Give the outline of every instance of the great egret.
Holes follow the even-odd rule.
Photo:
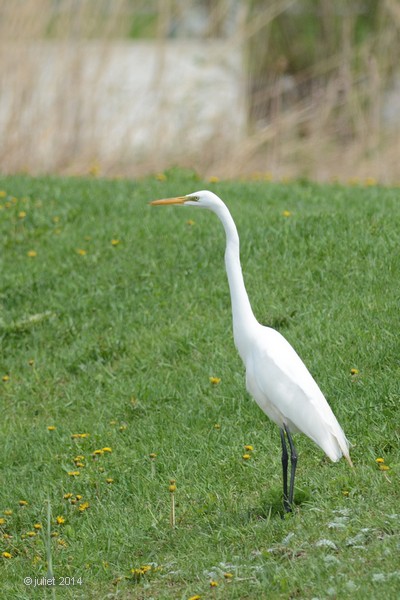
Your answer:
[[[285,512],[291,512],[293,503],[294,484],[297,461],[297,455],[291,433],[302,432],[317,444],[331,460],[337,462],[343,455],[353,467],[349,452],[349,444],[341,427],[320,389],[305,365],[293,348],[281,334],[272,328],[261,325],[254,316],[244,283],[240,261],[239,238],[235,223],[227,207],[219,197],[210,191],[198,191],[188,195],[152,201],[151,205],[181,205],[209,209],[217,215],[224,226],[226,238],[225,263],[231,298],[234,341],[246,370],[246,387],[262,410],[280,429],[282,452],[283,484],[283,503]],[[288,491],[288,453],[285,438],[285,434],[288,440],[291,458],[291,477]]]

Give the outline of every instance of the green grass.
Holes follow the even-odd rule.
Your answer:
[[[400,197],[397,189],[244,182],[205,183],[188,172],[170,171],[166,180],[112,181],[48,178],[0,177],[1,202],[0,411],[1,466],[0,517],[5,518],[0,550],[13,556],[0,559],[0,594],[2,598],[56,598],[185,599],[198,593],[202,599],[373,598],[398,599],[400,584],[399,559],[399,355],[399,237]],[[188,208],[152,208],[146,203],[154,198],[187,193],[211,186],[228,204],[240,230],[243,271],[250,298],[258,319],[280,330],[297,349],[328,398],[352,445],[353,470],[343,461],[333,465],[307,437],[296,436],[299,458],[295,513],[282,519],[279,433],[245,392],[243,368],[232,341],[230,302],[223,261],[224,233],[213,214]],[[51,504],[51,553],[55,577],[82,577],[83,585],[27,588],[22,579],[46,576],[47,498]],[[176,479],[176,528],[170,529],[169,478]],[[252,459],[243,462],[244,444],[253,444]],[[67,493],[83,495],[75,505],[62,497]],[[374,459],[383,457],[390,470],[380,471]],[[25,536],[39,522],[44,528],[34,537]],[[130,573],[145,564],[153,567],[143,575]],[[112,449],[94,459],[91,453],[106,446]],[[84,468],[74,465],[75,457],[83,455]],[[89,438],[71,439],[75,433],[90,433]],[[56,516],[64,516],[65,524],[56,525]],[[210,579],[220,584],[211,590]],[[77,508],[88,501],[87,511]],[[210,376],[222,379],[213,385]]]

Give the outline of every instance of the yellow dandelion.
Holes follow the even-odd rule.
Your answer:
[[[67,472],[68,476],[75,477],[79,476],[80,475],[80,471],[76,470],[75,471],[71,471]]]
[[[29,503],[25,500],[19,500],[19,505],[22,506],[27,506],[28,504]]]
[[[217,585],[219,585],[217,581],[213,580],[211,580],[210,583],[210,587],[214,588],[217,587],[219,586]]]
[[[81,256],[85,256],[87,253],[87,251],[81,248],[76,250],[76,253]]]
[[[11,553],[7,552],[2,552],[2,557],[8,559],[12,558],[12,557]]]
[[[7,192],[4,190],[0,190],[0,198],[3,198],[7,196]]]
[[[110,453],[112,452],[112,448],[110,447],[104,447],[103,449],[102,447],[102,452],[106,453]]]
[[[244,459],[242,460],[247,460],[251,459],[251,455],[247,453],[245,453],[246,454],[243,454],[242,458]]]
[[[33,366],[34,365],[34,361],[35,360],[32,359],[28,360],[28,364],[29,366]]]
[[[272,181],[273,177],[272,173],[270,172],[266,172],[263,177],[264,181]]]
[[[254,447],[251,445],[245,445],[244,448],[246,451],[250,452],[254,450]]]
[[[292,215],[291,211],[285,210],[282,212],[282,215],[285,217],[290,217]]]
[[[353,177],[348,179],[348,185],[353,186],[359,185],[360,181],[359,177]]]
[[[214,429],[215,429],[219,430],[221,427],[222,426],[218,423],[215,423],[214,425]]]
[[[381,464],[385,462],[384,458],[380,457],[379,457],[375,459],[375,462],[379,464]]]
[[[77,434],[72,434],[71,437],[73,439],[84,439],[89,437],[91,435],[88,433],[75,433]]]
[[[4,538],[2,539],[11,539],[12,537],[10,534],[4,533],[2,537]]]
[[[342,490],[342,495],[347,496],[345,497],[349,496],[349,491],[347,490]]]
[[[210,178],[209,176],[209,180],[208,178],[209,183],[218,183],[220,181],[219,177],[215,176],[211,176]]]
[[[124,424],[119,427],[119,431],[121,431],[121,432],[126,430],[127,429],[127,425],[125,424]]]
[[[47,427],[47,430],[50,431],[55,431],[56,429],[57,428],[53,425],[51,425]]]
[[[357,375],[359,372],[359,370],[355,368],[352,368],[350,371],[351,375]]]
[[[83,455],[79,455],[74,458],[74,462],[77,462],[85,460],[85,457]]]
[[[94,451],[93,454],[94,455],[101,455],[105,452],[101,449],[98,449]]]
[[[172,494],[173,493],[175,492],[177,488],[175,484],[176,483],[171,483],[169,486],[169,490]],[[171,481],[173,481],[172,479]]]
[[[150,453],[149,455],[150,459],[154,460],[157,456],[157,454],[155,453]]]
[[[66,547],[68,546],[67,542],[63,539],[59,538],[57,541],[58,545],[63,546],[61,547]]]
[[[160,172],[156,174],[156,180],[161,181],[166,181],[167,178],[165,174]]]
[[[377,185],[377,180],[373,177],[367,177],[365,180],[365,186],[373,186]]]
[[[85,466],[85,464],[79,461],[76,461],[75,464],[76,467],[79,468],[84,468]]]
[[[388,465],[382,464],[377,465],[379,466],[379,470],[383,471],[387,471],[391,469],[390,468]]]
[[[34,537],[36,536],[36,532],[34,531],[28,531],[26,535],[29,537]]]
[[[6,516],[10,516],[14,513],[13,512],[11,509],[7,509],[3,511],[3,514]]]
[[[18,218],[20,219],[24,219],[26,217],[27,213],[24,211],[20,211],[18,214]]]
[[[35,258],[37,256],[37,252],[34,250],[30,250],[27,252],[27,256],[31,258]]]
[[[52,220],[55,224],[59,223],[60,219],[60,217],[58,216],[53,216]]]
[[[78,510],[81,512],[83,512],[87,510],[90,506],[89,502],[84,502],[78,506]]]
[[[220,383],[221,379],[222,378],[216,377],[209,377],[209,380],[211,384],[216,385]]]
[[[64,494],[63,498],[67,500],[68,499],[72,498],[73,494],[71,493],[68,493]]]
[[[107,478],[106,481],[107,484],[112,484],[114,481],[114,479],[112,478]]]
[[[189,219],[188,221],[187,219],[187,225],[192,226],[196,223],[195,222],[193,219]]]
[[[2,517],[0,519],[0,526],[5,524],[6,523],[6,519]]]
[[[188,600],[201,600],[201,596],[199,595],[193,595],[195,596],[191,596]]]
[[[65,517],[61,516],[57,516],[56,518],[56,522],[59,526],[60,525],[64,524],[66,520]]]
[[[42,528],[42,524],[38,523],[37,523],[33,525],[34,529],[39,530],[43,529]]]
[[[227,573],[224,573],[224,578],[228,580],[232,579],[233,578],[233,574],[229,572],[225,572]]]
[[[5,375],[2,377],[2,381],[5,382],[9,381],[10,377],[9,375]]]
[[[120,240],[118,239],[112,239],[111,241],[111,245],[114,247],[120,244]]]

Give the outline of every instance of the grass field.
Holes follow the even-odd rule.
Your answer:
[[[171,171],[163,177],[137,181],[14,177],[1,177],[0,407],[1,471],[0,502],[0,598],[147,599],[252,599],[398,598],[400,593],[399,374],[400,191],[396,189],[312,185],[306,182],[283,185],[265,182],[202,182],[189,172]],[[148,200],[210,188],[226,201],[238,225],[245,283],[257,318],[281,331],[297,350],[322,388],[353,446],[354,471],[343,461],[333,465],[308,438],[296,436],[299,458],[295,513],[282,519],[280,445],[279,433],[245,392],[244,371],[232,340],[230,302],[223,261],[224,233],[214,214],[187,208],[149,208]],[[176,527],[170,526],[170,480],[175,479]],[[50,554],[57,587],[43,585]],[[253,446],[250,460],[242,459],[245,444]],[[25,585],[25,577],[37,578],[40,585]]]

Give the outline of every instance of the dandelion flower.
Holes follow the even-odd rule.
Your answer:
[[[244,459],[242,460],[247,460],[251,459],[251,455],[247,453],[245,453],[246,454],[243,454],[242,458]]]
[[[196,223],[195,222],[193,219],[189,219],[188,221],[187,219],[187,225],[192,226]]]
[[[6,516],[10,516],[14,513],[13,512],[11,509],[7,509],[3,511],[3,514]]]
[[[2,381],[5,382],[9,381],[10,378],[9,375],[5,375],[2,377]]]
[[[34,531],[28,531],[26,535],[29,537],[34,537],[36,536],[36,532]]]
[[[368,186],[373,186],[377,185],[377,180],[373,177],[367,177],[365,180],[365,185]]]
[[[20,219],[24,219],[26,217],[27,213],[24,211],[20,211],[18,214],[18,218]]]
[[[218,429],[217,430],[221,428],[221,425],[219,423],[215,423],[214,425],[214,429]]]
[[[251,445],[246,445],[245,444],[244,449],[249,452],[254,450],[253,446]]]
[[[191,596],[188,600],[201,600],[201,596],[199,595],[193,595],[195,596]]]
[[[3,559],[4,558],[8,559],[12,558],[12,556],[9,552],[2,552]]]
[[[6,519],[2,517],[0,519],[0,526],[5,524],[6,523]]]
[[[53,425],[51,425],[47,427],[48,431],[55,431],[56,429],[57,428]]]
[[[34,529],[39,530],[43,529],[42,528],[42,524],[38,523],[37,523],[33,525]]]
[[[80,471],[76,470],[74,471],[69,471],[67,474],[72,477],[76,477],[80,475]]]
[[[359,372],[359,370],[355,368],[352,368],[350,371],[351,375],[357,375]]]
[[[112,239],[111,241],[111,245],[114,247],[120,244],[120,240],[118,239]]]
[[[98,449],[93,452],[94,457],[96,455],[98,456],[103,454],[105,452],[101,449]]]
[[[379,457],[375,459],[375,462],[379,464],[386,462],[384,460],[384,458]]]
[[[214,588],[217,587],[218,587],[218,582],[214,580],[211,580],[210,583],[210,587]]]
[[[0,190],[0,198],[3,198],[7,196],[7,192],[4,190]]]
[[[79,511],[82,512],[86,511],[90,506],[89,502],[84,502],[78,506]]]
[[[27,256],[31,258],[35,258],[37,256],[37,252],[34,250],[30,250],[27,252]]]
[[[112,448],[108,447],[104,447],[103,449],[102,447],[102,452],[106,453],[110,453],[112,452]]]
[[[119,431],[121,431],[121,432],[126,430],[127,429],[127,425],[125,424],[124,424],[119,427]]]
[[[66,499],[68,499],[72,498],[73,494],[71,493],[68,493],[64,494],[63,498]]]
[[[66,520],[65,517],[61,516],[57,516],[56,518],[56,522],[59,526],[60,525],[64,524]]]
[[[209,380],[211,384],[216,385],[220,383],[221,379],[217,377],[209,377]]]
[[[19,500],[19,505],[22,506],[27,506],[28,504],[29,503],[25,500]]]
[[[208,183],[217,183],[221,180],[216,176],[213,176],[209,177],[208,181],[210,182]]]
[[[32,359],[28,360],[28,364],[29,366],[33,366],[34,365],[34,361],[35,360]]]
[[[87,438],[91,435],[88,433],[75,433],[77,434],[72,434],[71,437],[73,439],[82,439]]]
[[[159,181],[166,181],[167,178],[165,174],[160,172],[156,174],[156,179]]]
[[[390,468],[388,465],[383,464],[379,464],[379,470],[383,471],[387,471],[391,469]]]
[[[60,221],[60,217],[58,216],[53,216],[52,220],[54,224],[55,223],[58,223]]]
[[[77,494],[76,497],[77,500],[81,500],[83,496],[79,494]]]
[[[292,215],[291,211],[285,210],[282,212],[282,215],[285,217],[290,217]]]
[[[114,481],[114,479],[112,478],[107,478],[106,481],[107,484],[112,484]]]
[[[149,455],[150,459],[154,460],[157,456],[157,454],[155,453],[150,453]]]
[[[233,578],[233,574],[229,572],[225,572],[227,573],[224,573],[224,578],[228,580],[232,579]]]
[[[78,255],[83,256],[85,256],[87,253],[87,251],[83,249],[77,249],[76,251]]]

